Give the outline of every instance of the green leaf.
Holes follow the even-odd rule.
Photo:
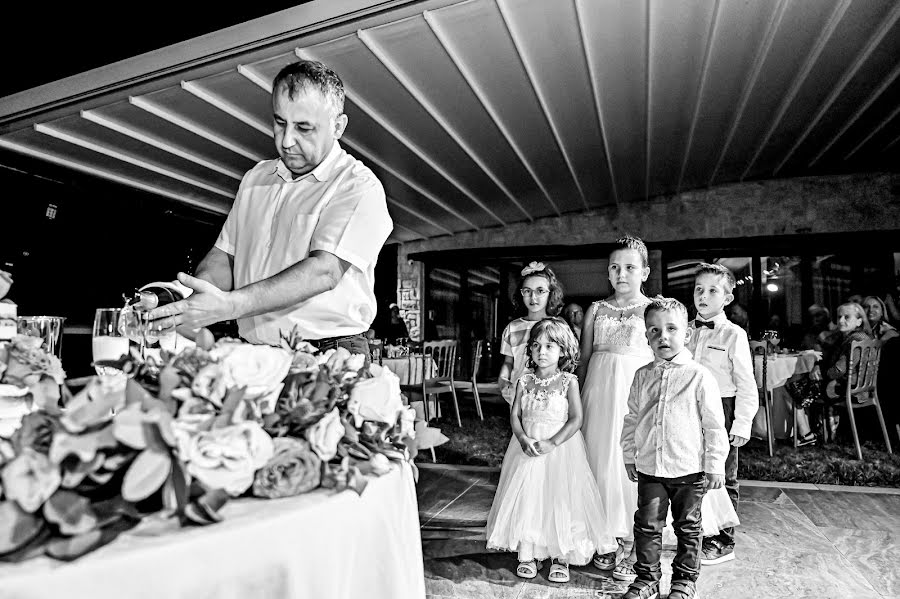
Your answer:
[[[127,407],[116,415],[113,424],[113,432],[115,436],[119,441],[128,446],[137,449],[145,449],[148,444],[148,438],[152,431],[139,404],[133,403],[129,403]]]
[[[65,561],[72,561],[100,547],[110,541],[104,542],[104,535],[102,529],[95,529],[85,533],[70,537],[59,538],[52,541],[47,545],[46,551],[48,555],[54,558]]]
[[[82,434],[69,434],[59,430],[54,437],[50,448],[49,457],[53,463],[61,463],[68,455],[74,455],[84,462],[92,461],[100,449],[114,447],[118,445],[111,426],[107,426],[99,430]]]
[[[172,457],[167,453],[148,448],[141,452],[131,465],[124,478],[122,486],[122,497],[128,501],[135,502],[145,499],[160,488],[167,478],[172,467]]]
[[[15,502],[8,500],[0,503],[0,555],[7,554],[24,546],[41,532],[44,525],[42,519],[21,509]]]
[[[85,533],[97,527],[97,519],[92,510],[88,499],[74,492],[65,490],[57,490],[44,505],[43,512],[48,521],[57,524],[64,535],[77,535]]]

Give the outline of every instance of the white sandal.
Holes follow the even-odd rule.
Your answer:
[[[537,573],[541,566],[541,562],[534,559],[526,562],[519,562],[516,571],[516,575],[525,579],[532,579],[536,577]]]
[[[570,581],[569,564],[555,560],[554,560],[551,566],[548,576],[548,581],[555,583],[566,583]]]
[[[628,582],[630,583],[636,580],[637,576],[634,570],[634,563],[623,561],[615,567],[612,576],[615,580]]]

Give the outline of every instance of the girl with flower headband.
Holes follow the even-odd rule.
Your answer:
[[[553,561],[547,579],[555,584],[569,582],[569,565],[584,565],[590,562],[595,552],[615,551],[616,538],[609,534],[600,494],[587,461],[584,442],[580,432],[582,413],[577,377],[573,374],[578,358],[578,343],[567,323],[559,318],[544,318],[531,327],[527,344],[529,370],[517,380],[510,422],[514,434],[503,461],[500,480],[487,521],[486,534],[488,548],[518,552],[516,575],[523,578],[534,578],[541,566],[541,560],[549,558]]]
[[[654,359],[646,335],[644,311],[650,301],[644,294],[642,288],[650,273],[647,247],[638,237],[627,235],[617,240],[609,258],[608,277],[614,293],[590,305],[583,320],[581,342],[581,354],[584,358],[578,368],[578,376],[581,383],[584,418],[582,428],[590,465],[601,493],[611,528],[610,532],[620,540],[618,550],[594,557],[594,566],[605,571],[614,570],[613,578],[630,582],[634,580],[633,560],[624,561],[624,539],[632,537],[634,515],[637,505],[637,485],[629,480],[624,464],[620,441],[630,388],[637,369]]]
[[[557,316],[562,308],[563,290],[552,269],[543,263],[534,261],[522,269],[516,293],[513,297],[513,303],[517,311],[526,309],[526,315],[510,322],[503,331],[501,343],[501,352],[504,356],[504,361],[501,367],[498,384],[504,398],[511,406],[514,396],[514,383],[526,369],[526,346],[530,330],[535,323],[548,316]]]

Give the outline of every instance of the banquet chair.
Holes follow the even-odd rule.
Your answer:
[[[484,419],[480,398],[482,394],[501,396],[501,392],[496,382],[478,382],[477,378],[480,364],[483,353],[484,344],[484,340],[477,340],[473,342],[473,362],[471,370],[471,380],[461,381],[455,381],[453,386],[462,391],[468,391],[473,394],[475,401],[477,414],[482,421]]]
[[[757,365],[757,361],[761,362],[761,377],[762,385],[759,391],[760,405],[764,406],[765,419],[767,432],[768,449],[770,457],[774,457],[774,433],[772,419],[773,392],[768,389],[767,380],[767,341],[758,341],[750,340],[749,343],[752,354],[761,356],[761,360],[753,359],[753,367],[755,372]]]
[[[888,453],[892,455],[892,449],[876,386],[882,343],[876,340],[853,341],[851,347],[847,383],[843,401],[838,402],[833,405],[846,407],[856,450],[859,460],[863,460],[854,413],[858,409],[874,406],[880,423]]]
[[[421,380],[421,383],[401,385],[401,389],[409,396],[411,402],[416,401],[413,396],[419,396],[424,404],[424,411],[426,423],[431,419],[428,398],[432,395],[435,399],[436,412],[440,412],[438,403],[440,395],[448,393],[452,395],[458,425],[462,427],[456,392],[454,373],[456,363],[457,341],[452,340],[426,342],[422,343],[422,352],[420,356],[410,354],[410,381]],[[414,368],[423,368],[422,376],[414,378]]]

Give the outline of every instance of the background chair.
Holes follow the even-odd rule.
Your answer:
[[[501,396],[501,392],[496,382],[478,382],[478,374],[484,348],[484,340],[477,340],[473,342],[473,361],[471,371],[471,380],[465,381],[455,381],[454,385],[458,390],[472,392],[475,400],[477,414],[482,421],[484,418],[480,398],[481,394]]]
[[[401,389],[409,396],[410,402],[414,401],[413,396],[421,396],[423,402],[426,424],[431,418],[428,400],[430,396],[434,396],[436,409],[439,416],[439,395],[448,393],[452,395],[458,425],[461,427],[461,421],[455,386],[454,373],[456,362],[457,340],[446,340],[444,341],[423,342],[421,355],[410,355],[410,374],[409,381],[421,380],[420,384],[401,385]],[[422,369],[421,378],[413,378],[419,373],[418,368]]]
[[[761,362],[761,377],[762,385],[759,391],[760,405],[764,406],[764,410],[767,433],[768,449],[771,458],[774,454],[774,433],[772,419],[772,411],[773,395],[772,391],[768,389],[767,380],[767,353],[768,341],[749,341],[751,352],[753,355],[753,367],[755,372],[757,368],[757,362]],[[759,355],[759,360],[755,357]]]
[[[369,348],[372,362],[380,365],[382,364],[383,350],[383,344],[382,340],[376,340],[378,339],[369,341]]]
[[[870,341],[853,341],[851,347],[847,383],[843,401],[838,402],[834,406],[845,406],[847,411],[855,446],[859,460],[863,460],[854,413],[858,409],[874,406],[880,423],[888,453],[893,453],[877,391],[877,377],[882,345],[880,341],[872,340]]]

